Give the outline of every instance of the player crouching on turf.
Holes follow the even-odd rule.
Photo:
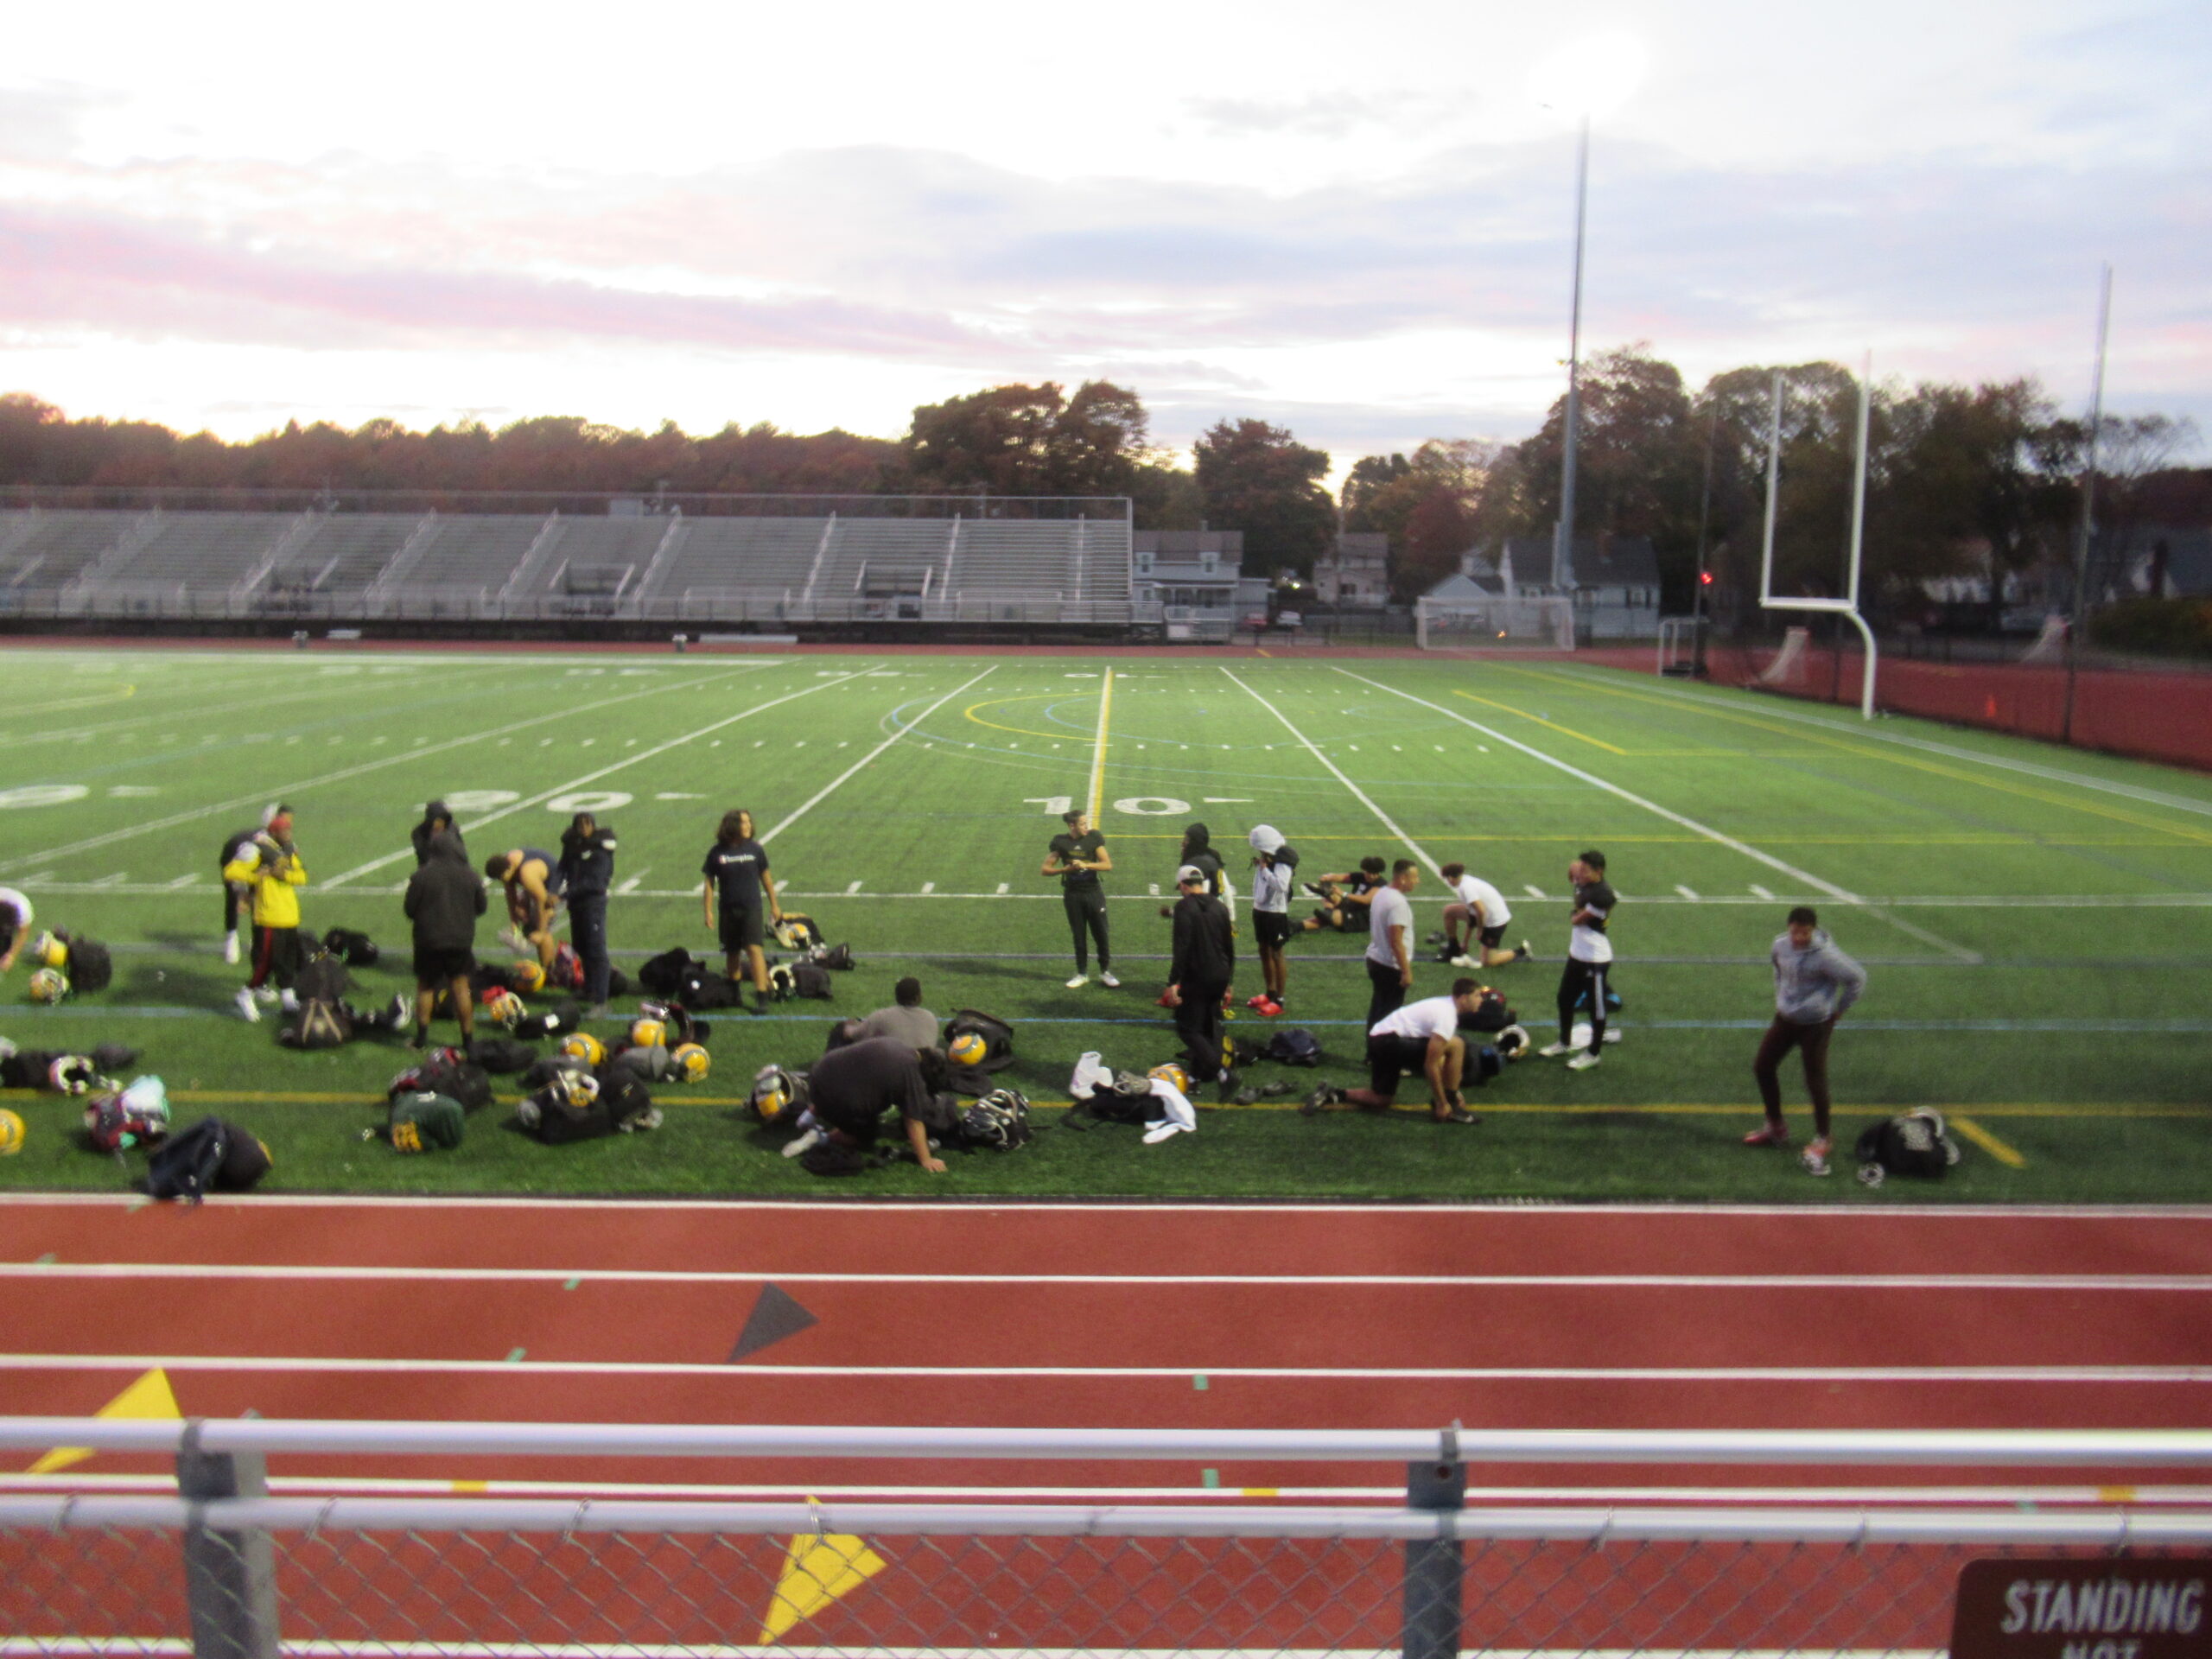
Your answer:
[[[1484,987],[1471,977],[1456,980],[1449,995],[1405,1004],[1372,1026],[1366,1044],[1370,1081],[1367,1088],[1345,1090],[1322,1084],[1301,1105],[1302,1115],[1315,1115],[1334,1104],[1350,1104],[1369,1112],[1391,1109],[1402,1075],[1417,1067],[1429,1084],[1432,1117],[1437,1122],[1463,1124],[1480,1121],[1465,1109],[1461,1086],[1466,1049],[1459,1028],[1461,1016],[1473,1014],[1481,1004]]]
[[[935,1155],[931,1134],[949,1134],[959,1122],[962,1109],[956,1096],[944,1091],[950,1076],[945,1052],[933,1047],[918,1049],[888,1037],[869,1039],[830,1049],[810,1069],[810,1111],[815,1126],[828,1143],[859,1157],[874,1148],[885,1114],[896,1109],[914,1160],[929,1173],[944,1173],[947,1166]]]
[[[551,930],[565,890],[565,880],[556,858],[539,849],[522,848],[491,856],[485,864],[486,875],[503,884],[511,922],[511,942],[517,947],[535,950],[541,969],[550,974],[558,949]]]
[[[1831,1103],[1827,1071],[1827,1050],[1836,1023],[1863,992],[1866,981],[1865,969],[1834,946],[1828,933],[1818,927],[1816,912],[1807,906],[1789,911],[1785,931],[1773,941],[1770,955],[1775,977],[1776,1015],[1761,1042],[1753,1066],[1764,1108],[1764,1125],[1744,1137],[1746,1147],[1784,1147],[1789,1140],[1781,1105],[1779,1067],[1791,1047],[1799,1048],[1815,1117],[1815,1137],[1801,1156],[1806,1168],[1817,1176],[1829,1173]]]
[[[1456,861],[1441,866],[1440,874],[1456,898],[1444,908],[1445,936],[1441,949],[1442,958],[1450,964],[1471,969],[1501,966],[1528,958],[1531,951],[1525,939],[1517,950],[1503,947],[1504,931],[1511,919],[1511,911],[1498,888],[1467,872],[1464,864]],[[1460,928],[1466,928],[1467,942],[1465,956],[1460,950]]]
[[[265,815],[264,824],[224,868],[224,880],[248,888],[254,941],[251,976],[235,999],[241,1015],[251,1023],[259,1020],[258,1004],[275,1002],[290,988],[302,962],[299,932],[301,912],[297,891],[308,879],[293,842],[294,820],[291,807],[279,804]]]

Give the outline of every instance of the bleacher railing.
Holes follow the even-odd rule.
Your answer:
[[[174,1460],[176,1491],[118,1493],[63,1474],[40,1478],[61,1488],[0,1497],[0,1649],[46,1654],[397,1655],[474,1659],[615,1653],[668,1659],[775,1651],[830,1656],[1337,1652],[1446,1659],[1457,1653],[1935,1653],[1947,1647],[1959,1572],[1973,1560],[2036,1560],[2037,1576],[2084,1569],[2101,1585],[2093,1637],[2205,1637],[2212,1510],[2203,1486],[2160,1486],[2161,1474],[2212,1467],[2212,1433],[2200,1432],[1965,1433],[1678,1433],[1003,1430],[0,1418],[0,1445],[25,1451],[65,1447]],[[542,1478],[546,1459],[770,1459],[785,1479],[819,1480],[836,1459],[1236,1465],[1389,1465],[1403,1502],[991,1502],[981,1485],[963,1503],[758,1502],[466,1496],[488,1483],[409,1481],[420,1495],[394,1496],[267,1496],[266,1459],[321,1454],[347,1459],[464,1458],[474,1472],[522,1458]],[[1932,1488],[1929,1502],[1855,1503],[1836,1481],[1687,1504],[1597,1501],[1553,1484],[1525,1502],[1467,1503],[1469,1467],[1718,1465],[1808,1472],[1878,1467],[2083,1471],[2088,1484],[2038,1503]]]

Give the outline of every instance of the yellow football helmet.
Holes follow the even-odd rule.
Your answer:
[[[968,1031],[953,1039],[947,1050],[949,1058],[955,1064],[964,1066],[979,1065],[988,1055],[988,1044],[981,1034]]]
[[[710,1071],[710,1058],[706,1048],[696,1043],[680,1044],[672,1052],[671,1058],[683,1080],[688,1083],[704,1082]]]
[[[748,1101],[752,1109],[763,1122],[773,1124],[787,1113],[797,1093],[796,1084],[790,1074],[779,1066],[768,1065],[758,1073]]]
[[[534,994],[543,990],[547,981],[543,965],[533,960],[515,962],[510,973],[516,989],[527,994]]]
[[[631,1046],[639,1048],[651,1048],[666,1046],[667,1028],[664,1021],[651,1017],[641,1017],[633,1022],[629,1031],[628,1039]]]
[[[565,1037],[556,1052],[594,1069],[603,1063],[606,1058],[606,1050],[600,1039],[588,1032],[576,1031]]]
[[[57,1004],[70,994],[70,984],[65,975],[55,968],[45,967],[38,969],[30,976],[27,988],[31,1001],[43,1004]]]
[[[37,963],[55,969],[66,969],[68,962],[68,944],[50,931],[39,935],[30,948],[30,953]]]
[[[1180,1092],[1187,1095],[1192,1086],[1187,1070],[1179,1064],[1167,1063],[1152,1067],[1147,1074],[1149,1078],[1166,1082]]]
[[[527,1010],[520,997],[510,990],[500,988],[493,990],[483,999],[480,1006],[486,1018],[505,1027],[512,1030],[526,1014]]]

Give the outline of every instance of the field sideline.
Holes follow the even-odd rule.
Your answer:
[[[827,1019],[880,1006],[899,973],[919,972],[932,1008],[986,1007],[1016,1024],[1021,1088],[1057,1102],[1079,1051],[1141,1066],[1173,1051],[1156,995],[1167,942],[1158,912],[1184,823],[1202,818],[1239,874],[1246,829],[1276,824],[1318,873],[1372,854],[1465,862],[1503,890],[1541,961],[1493,973],[1533,1031],[1547,1026],[1565,931],[1565,861],[1584,845],[1605,849],[1617,888],[1624,1040],[1587,1075],[1529,1061],[1471,1100],[1484,1124],[1441,1131],[1416,1118],[1300,1120],[1278,1100],[1205,1115],[1200,1133],[1147,1149],[1127,1129],[1046,1128],[1020,1155],[959,1159],[944,1179],[899,1168],[857,1183],[872,1193],[1695,1198],[1895,1203],[1735,1144],[1757,1116],[1747,1062],[1770,1011],[1764,952],[1790,903],[1812,903],[1873,978],[1834,1050],[1841,1134],[1899,1104],[1936,1103],[1961,1120],[1968,1160],[1916,1199],[2197,1201],[2212,1023],[2201,995],[2212,952],[2212,779],[1897,719],[1866,726],[1831,711],[1568,662],[1085,656],[433,654],[35,650],[7,653],[15,683],[45,688],[0,715],[0,882],[29,893],[43,925],[80,929],[118,947],[116,986],[56,1011],[24,1007],[22,968],[0,984],[0,1033],[29,1048],[134,1043],[190,1115],[215,1109],[264,1135],[289,1190],[845,1193],[794,1171],[733,1109],[756,1065],[814,1055]],[[625,966],[674,944],[711,954],[697,904],[698,864],[724,806],[753,808],[786,894],[859,957],[834,1001],[718,1020],[711,1082],[661,1094],[671,1120],[659,1134],[549,1151],[481,1116],[457,1154],[405,1160],[357,1141],[403,1052],[371,1045],[296,1056],[227,1010],[238,976],[218,955],[216,849],[273,798],[297,806],[308,925],[363,927],[394,964],[359,976],[365,995],[404,985],[406,831],[428,795],[456,800],[474,855],[554,839],[571,810],[594,808],[622,836],[610,932]],[[1062,801],[1096,806],[1117,865],[1107,885],[1123,989],[1069,991],[1065,924],[1039,863]],[[1351,1082],[1365,993],[1357,939],[1318,933],[1293,945],[1292,1014],[1330,1048],[1323,1077]],[[22,1096],[30,1144],[0,1175],[11,1185],[113,1188],[122,1172],[73,1144],[64,1102]],[[1442,900],[1433,874],[1414,898],[1425,932]],[[1441,992],[1454,970],[1428,964],[1415,994]]]

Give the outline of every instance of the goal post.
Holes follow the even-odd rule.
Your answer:
[[[1840,599],[1804,596],[1777,596],[1773,591],[1773,560],[1777,515],[1780,435],[1784,391],[1783,372],[1775,371],[1772,385],[1764,513],[1762,540],[1760,604],[1762,609],[1834,613],[1848,618],[1859,632],[1866,650],[1859,706],[1863,720],[1874,718],[1878,649],[1872,631],[1859,610],[1870,420],[1872,367],[1870,353],[1859,380],[1853,493],[1849,534],[1847,596]],[[1786,639],[1783,656],[1787,658],[1792,643],[1803,651],[1802,639]],[[1791,636],[1802,636],[1805,630],[1791,629]]]

